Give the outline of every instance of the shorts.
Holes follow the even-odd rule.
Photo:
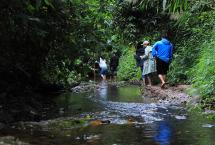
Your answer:
[[[159,58],[156,59],[156,64],[157,74],[166,75],[168,70],[169,70],[169,63],[167,63]]]
[[[107,75],[107,68],[101,68],[100,73],[100,75]]]
[[[117,74],[117,67],[111,67],[111,76],[116,76]]]

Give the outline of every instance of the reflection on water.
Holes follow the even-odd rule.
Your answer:
[[[143,98],[141,96],[139,87],[135,86],[131,86],[117,87],[112,85],[108,85],[107,82],[101,82],[100,87],[93,95],[85,94],[64,93],[55,99],[59,109],[60,117],[69,117],[74,115],[79,116],[90,116],[90,120],[96,122],[106,121],[111,123],[102,124],[100,123],[94,125],[90,124],[87,126],[75,128],[63,128],[59,130],[49,130],[48,126],[44,126],[48,123],[43,123],[44,128],[40,129],[22,130],[14,130],[14,129],[2,131],[0,132],[0,136],[5,136],[10,135],[18,137],[19,139],[34,145],[114,145],[214,145],[215,137],[215,131],[214,122],[206,120],[205,118],[197,113],[187,114],[185,109],[179,106],[163,106],[153,103],[145,103]],[[57,119],[61,121],[60,118]]]
[[[171,136],[172,132],[171,134],[171,129],[168,123],[169,122],[166,122],[162,121],[158,123],[158,126],[157,133],[154,138],[155,140],[155,141],[159,143],[159,145],[170,145]]]
[[[108,96],[107,97],[108,93],[108,85],[106,81],[102,81],[99,85],[100,87],[99,88],[99,92],[98,90],[99,94],[99,95],[101,99],[106,101]]]
[[[89,94],[86,93],[80,94],[68,92],[67,93],[61,94],[59,97],[55,98],[55,101],[57,104],[59,112],[58,116],[69,116],[77,114],[93,112],[99,111],[101,110],[101,106],[97,103],[93,101],[88,98]]]
[[[141,95],[140,88],[136,86],[128,86],[118,87],[114,85],[107,85],[109,84],[105,81],[102,81],[100,84],[100,86],[96,94],[94,94],[97,99],[105,101],[122,102],[142,102],[144,101],[142,96]]]

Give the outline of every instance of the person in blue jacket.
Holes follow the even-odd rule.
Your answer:
[[[155,43],[152,49],[152,54],[156,59],[156,67],[159,79],[160,79],[161,83],[161,88],[163,88],[165,86],[166,82],[166,75],[169,68],[169,66],[173,56],[173,46],[170,42],[166,36],[162,36],[162,40],[159,41]]]

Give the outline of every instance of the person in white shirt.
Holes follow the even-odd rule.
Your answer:
[[[106,60],[100,57],[99,66],[101,70],[100,69],[100,74],[103,80],[106,80],[106,76],[108,71],[107,72],[107,67]]]

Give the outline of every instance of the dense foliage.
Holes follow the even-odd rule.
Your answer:
[[[141,73],[140,68],[136,66],[136,62],[134,60],[135,48],[129,48],[129,50],[124,52],[124,53],[120,59],[118,69],[118,73],[117,73],[119,81],[120,80],[136,80],[141,78]]]
[[[1,80],[0,84],[1,92],[22,92],[22,90],[28,90],[27,92],[48,84],[53,84],[63,86],[68,86],[87,78],[91,75],[95,66],[95,62],[100,56],[104,56],[108,61],[112,52],[117,52],[122,53],[119,66],[118,74],[118,78],[122,80],[135,79],[139,79],[139,69],[135,67],[135,60],[133,59],[134,49],[128,46],[135,46],[138,41],[149,40],[152,44],[159,39],[162,32],[167,32],[174,45],[174,59],[171,65],[169,75],[169,80],[172,84],[183,83],[193,84],[193,86],[199,89],[203,97],[204,103],[213,102],[215,83],[214,75],[215,70],[213,60],[214,52],[213,48],[214,44],[214,33],[215,11],[214,13],[215,4],[214,0],[162,0],[158,1],[146,0],[85,0],[3,0],[0,5],[0,61],[0,74]]]
[[[55,84],[66,85],[71,84],[78,81],[82,78],[86,78],[92,67],[94,62],[100,55],[104,55],[108,56],[107,52],[116,48],[113,43],[116,39],[111,30],[112,17],[111,12],[113,7],[114,7],[111,0],[107,2],[90,0],[85,1],[79,0],[72,1],[48,0],[36,0],[35,2],[22,0],[18,1],[14,0],[10,0],[1,2],[1,21],[0,25],[1,33],[1,62],[1,72],[5,74],[12,73],[8,75],[15,76],[19,83],[22,79],[15,74],[19,73],[24,77],[26,77],[25,80],[34,81],[33,84],[42,82]]]
[[[176,45],[176,50],[174,60],[172,64],[171,63],[171,68],[169,74],[170,80],[174,83],[185,83],[192,84],[194,88],[198,89],[202,97],[202,102],[204,107],[214,107],[215,82],[214,77],[215,73],[213,60],[214,54],[213,48],[214,44],[214,35],[215,13],[213,9],[214,3],[209,2],[207,3],[199,3],[193,6],[190,11],[188,11],[181,16],[175,25],[175,27],[179,30],[176,35],[175,41]]]
[[[86,79],[94,66],[94,62],[98,59],[100,55],[109,56],[108,52],[113,51],[118,49],[115,44],[118,38],[113,35],[114,30],[111,26],[112,20],[112,10],[115,2],[111,0],[104,1],[84,0],[37,0],[33,1],[29,0],[2,0],[0,6],[0,63],[0,99],[5,101],[0,101],[0,121],[4,119],[9,122],[14,119],[20,117],[33,118],[38,115],[36,110],[43,109],[40,103],[46,99],[34,92],[46,90],[47,91],[51,89],[55,91],[63,86],[69,86],[83,79]],[[8,113],[12,116],[5,117]]]
[[[158,36],[164,31],[169,33],[169,36],[174,45],[174,58],[169,71],[168,77],[171,84],[176,84],[181,83],[192,84],[194,88],[198,89],[202,98],[202,102],[204,107],[213,107],[215,89],[215,82],[214,78],[215,72],[213,60],[214,53],[213,48],[214,35],[215,11],[214,13],[215,2],[206,0],[196,1],[178,1],[175,3],[172,1],[168,1],[168,6],[164,9],[163,1],[156,3],[153,1],[140,1],[142,0],[131,3],[122,5],[120,9],[121,13],[120,17],[117,22],[120,30],[122,30],[124,35],[123,39],[132,40],[131,44],[137,41],[149,40],[153,43],[161,38]],[[125,72],[130,75],[129,68]]]

